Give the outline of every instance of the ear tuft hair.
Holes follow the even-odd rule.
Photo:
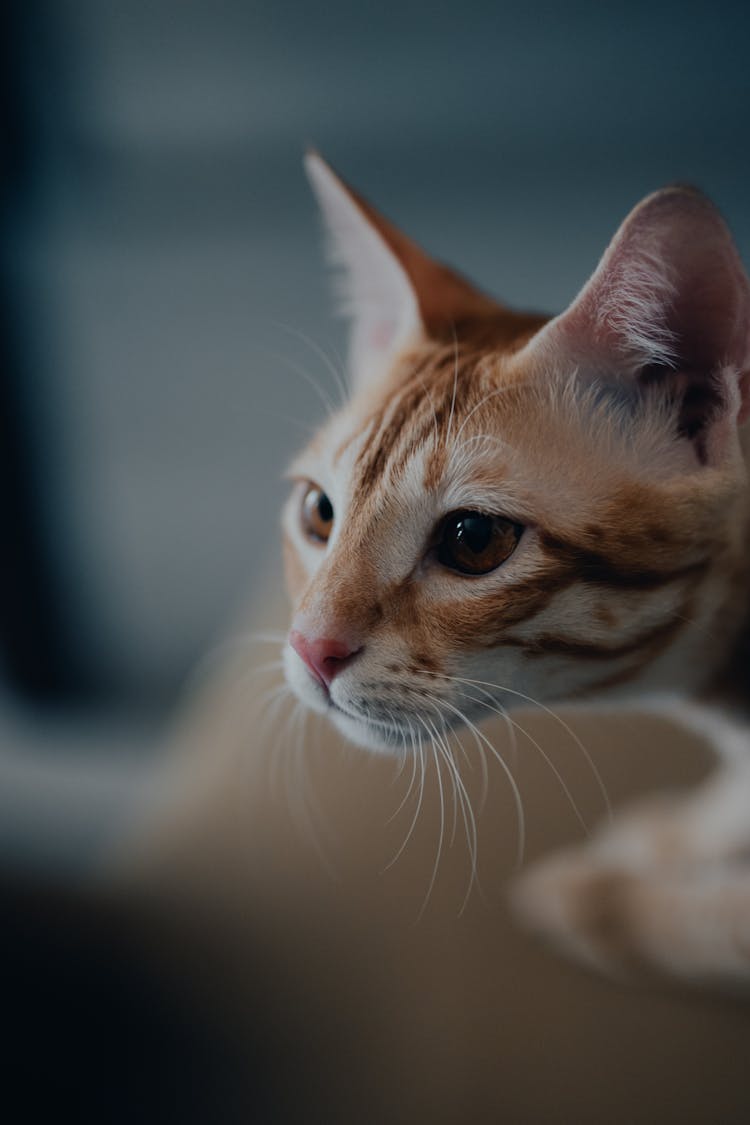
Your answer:
[[[694,188],[676,186],[652,194],[633,210],[616,234],[592,277],[567,311],[544,327],[527,349],[576,367],[594,378],[635,380],[640,387],[657,388],[681,404],[679,433],[693,441],[701,461],[718,455],[717,441],[709,440],[709,430],[732,413],[732,422],[741,421],[750,409],[747,374],[750,367],[750,285],[728,228],[712,203]]]

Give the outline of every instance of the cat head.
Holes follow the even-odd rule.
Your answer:
[[[324,426],[290,469],[294,486],[284,514],[285,563],[294,612],[284,656],[288,681],[305,704],[329,716],[353,741],[373,748],[394,746],[525,703],[617,697],[628,692],[691,686],[719,659],[710,637],[731,599],[745,528],[745,472],[737,429],[750,410],[750,286],[727,228],[712,204],[692,188],[670,187],[645,199],[622,224],[594,273],[567,311],[554,318],[511,311],[432,259],[343,183],[316,154],[309,155],[306,167],[325,218],[335,263],[343,268],[341,296],[350,319],[350,401]]]

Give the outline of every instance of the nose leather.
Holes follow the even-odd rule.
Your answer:
[[[290,635],[290,644],[302,659],[314,677],[327,689],[335,677],[350,661],[359,650],[351,647],[348,643],[336,638],[311,638],[295,629]]]

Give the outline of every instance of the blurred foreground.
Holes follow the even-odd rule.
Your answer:
[[[274,674],[263,670],[271,646],[245,643],[204,685],[177,729],[170,757],[160,773],[152,769],[129,843],[94,883],[73,892],[36,879],[6,890],[5,958],[15,1035],[7,1072],[32,1113],[74,1105],[76,1120],[376,1123],[530,1122],[629,1125],[633,1122],[740,1124],[748,1119],[747,1010],[740,1000],[599,980],[538,947],[509,920],[503,897],[517,843],[516,807],[500,769],[490,768],[486,802],[479,818],[478,886],[473,886],[461,812],[454,813],[449,786],[429,770],[421,801],[409,767],[347,748],[315,717],[301,725],[288,701],[269,696]],[[583,836],[578,814],[590,825],[603,815],[603,797],[579,748],[551,717],[519,716],[540,747],[522,735],[515,752],[500,729],[487,729],[513,767],[529,821],[527,857]],[[656,720],[599,715],[577,719],[574,728],[599,764],[607,791],[618,802],[645,788],[694,782],[708,766],[700,747]],[[462,771],[474,808],[481,806],[482,772],[470,741]],[[576,813],[555,774],[558,770],[575,796]]]

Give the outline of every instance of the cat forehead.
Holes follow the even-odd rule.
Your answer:
[[[299,462],[316,463],[331,477],[346,476],[361,494],[372,494],[381,484],[399,482],[406,474],[413,479],[420,469],[420,491],[434,491],[447,476],[454,477],[457,466],[454,456],[461,450],[460,465],[465,469],[471,461],[470,451],[476,450],[480,430],[486,429],[485,436],[497,453],[502,429],[492,402],[511,388],[511,381],[503,377],[501,360],[492,356],[464,355],[453,349],[442,349],[431,355],[407,359],[367,393],[359,393],[322,428]]]
[[[671,418],[652,410],[639,410],[638,402],[578,371],[531,370],[502,355],[463,352],[457,347],[446,347],[426,355],[407,356],[373,392],[357,395],[317,436],[302,460],[304,474],[328,489],[339,511],[345,506],[370,512],[395,504],[415,510],[473,507],[521,515],[522,507],[535,518],[554,524],[564,512],[564,520],[586,519],[626,482],[643,475],[653,482],[672,476],[685,453],[670,437]]]
[[[490,428],[474,406],[462,404],[459,391],[443,409],[427,395],[427,407],[401,398],[374,412],[366,413],[354,406],[333,419],[294,466],[295,475],[314,480],[328,492],[336,510],[361,529],[377,524],[380,531],[410,522],[423,533],[430,522],[451,510],[471,508],[520,516],[531,511],[541,519],[547,507],[560,502],[560,488],[555,495],[534,480],[534,458],[523,451],[524,436],[509,425],[507,434],[496,413]]]

